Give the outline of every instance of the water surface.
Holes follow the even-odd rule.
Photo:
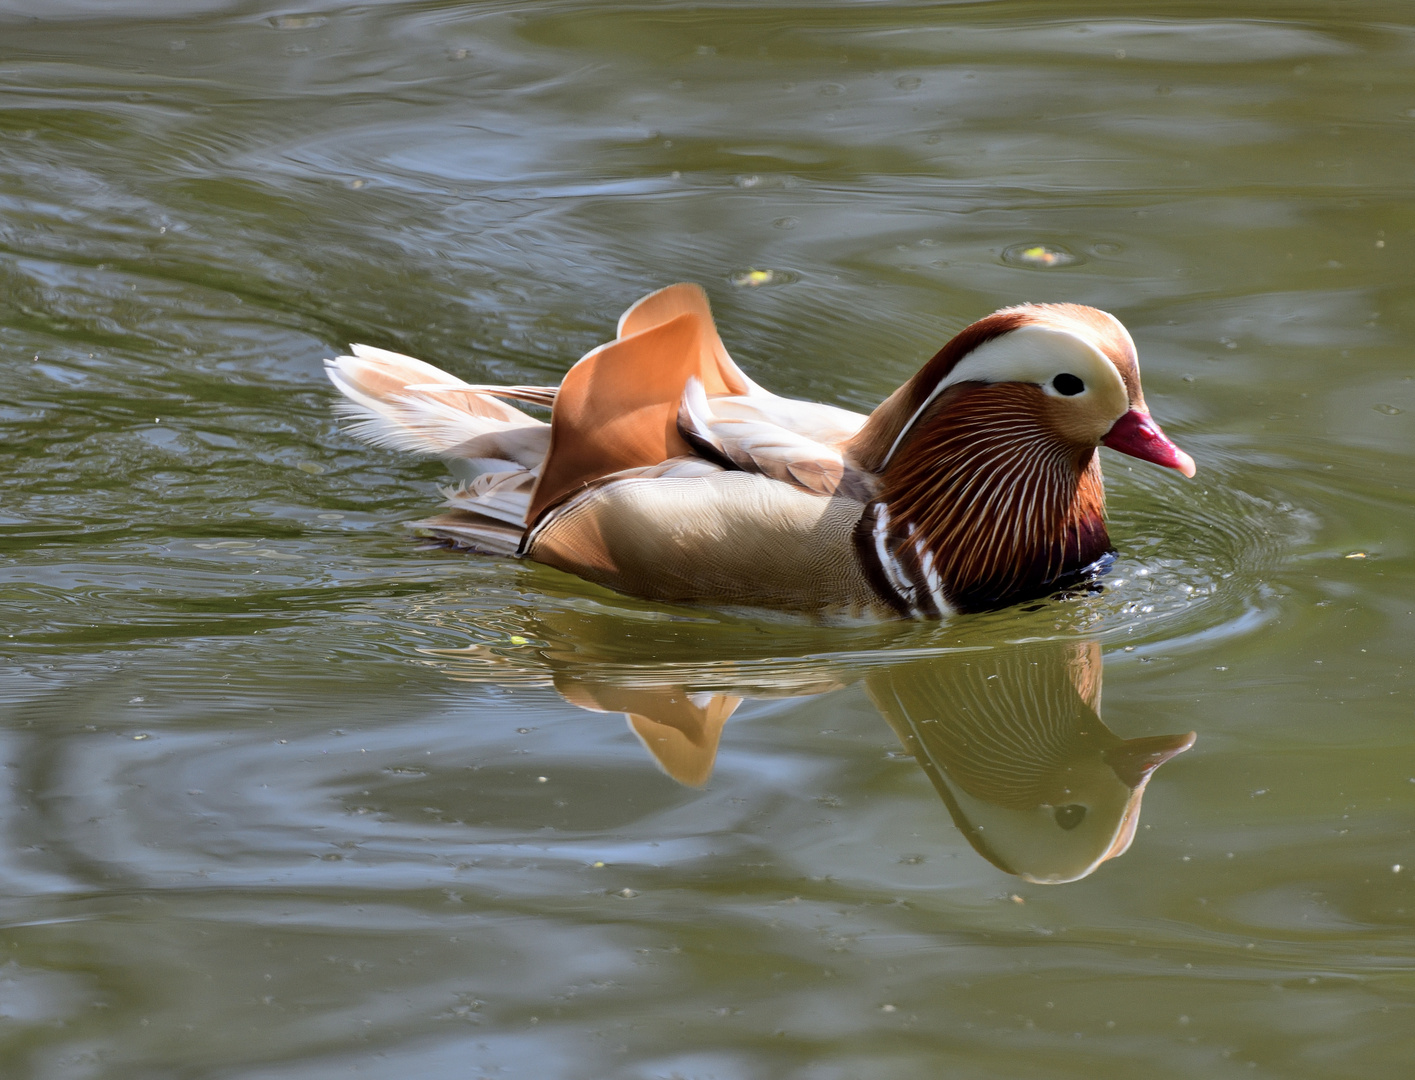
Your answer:
[[[1415,23],[1396,2],[1118,4],[678,4],[385,2],[348,7],[6,0],[0,3],[0,604],[4,830],[0,837],[0,1070],[6,1077],[321,1080],[337,1077],[1283,1077],[1405,1077],[1415,1048],[1415,752],[1410,684],[1415,538],[1415,217],[1410,197]],[[1106,454],[1116,565],[1103,591],[941,624],[833,629],[629,601],[545,568],[417,548],[401,527],[435,505],[441,466],[366,447],[338,431],[320,361],[355,340],[420,356],[473,381],[552,382],[642,293],[679,279],[706,285],[728,346],[749,374],[776,391],[867,411],[974,317],[1021,300],[1077,300],[1114,311],[1137,338],[1152,410],[1200,467],[1195,481]],[[1128,810],[1111,757],[1194,731],[1195,745],[1152,771],[1129,852],[1096,865]],[[959,749],[985,729],[1015,740],[1017,761]]]

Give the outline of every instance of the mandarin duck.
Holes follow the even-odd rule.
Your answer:
[[[1000,607],[1050,594],[1093,573],[1109,557],[1099,445],[1193,476],[1194,461],[1164,435],[1144,405],[1134,344],[1122,323],[1102,310],[1074,304],[1029,304],[1001,309],[966,327],[869,415],[775,395],[748,378],[723,347],[702,288],[683,282],[643,297],[619,318],[616,338],[581,357],[557,387],[472,385],[413,358],[362,345],[325,365],[355,434],[375,444],[442,457],[462,484],[445,492],[448,512],[416,524],[426,536],[482,553],[527,558],[628,595],[669,603],[784,610],[828,621],[938,616]],[[548,424],[508,403],[550,408]]]

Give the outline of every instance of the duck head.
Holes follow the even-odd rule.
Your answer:
[[[964,329],[876,410],[847,447],[853,465],[880,478],[878,494],[862,519],[857,539],[862,559],[878,572],[881,594],[897,599],[901,613],[930,615],[1003,606],[1062,587],[1111,551],[1104,521],[1104,497],[1097,448],[1102,446],[1194,476],[1194,460],[1165,436],[1145,406],[1134,343],[1123,325],[1110,314],[1080,304],[1037,304],[1002,309]]]

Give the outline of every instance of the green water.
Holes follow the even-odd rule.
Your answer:
[[[0,0],[0,822],[0,1075],[28,1080],[288,1080],[442,1078],[1405,1078],[1415,1057],[1415,758],[1411,682],[1415,525],[1415,18],[1408,3],[817,3],[385,2],[338,8],[192,0]],[[338,431],[320,361],[355,340],[421,356],[473,381],[552,382],[643,292],[680,279],[707,286],[728,346],[752,377],[780,392],[868,410],[963,324],[1005,303],[1066,299],[1108,308],[1133,331],[1153,412],[1200,466],[1195,480],[1106,454],[1116,566],[1103,592],[943,624],[831,629],[659,607],[617,597],[543,568],[415,547],[401,528],[436,505],[440,466],[364,446]],[[1117,829],[1125,792],[1085,786],[1115,744],[1194,732],[1196,743],[1153,773],[1131,850],[1069,884],[1039,884],[1086,870]],[[962,743],[1010,731],[1032,777],[994,793]],[[1076,258],[1044,269],[1015,254],[1040,244]],[[751,268],[773,271],[768,285],[733,285]]]

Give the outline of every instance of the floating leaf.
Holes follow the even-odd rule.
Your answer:
[[[1025,243],[1009,246],[1002,254],[1003,261],[1011,265],[1029,268],[1051,269],[1075,265],[1084,261],[1081,257],[1061,246],[1036,243]]]

